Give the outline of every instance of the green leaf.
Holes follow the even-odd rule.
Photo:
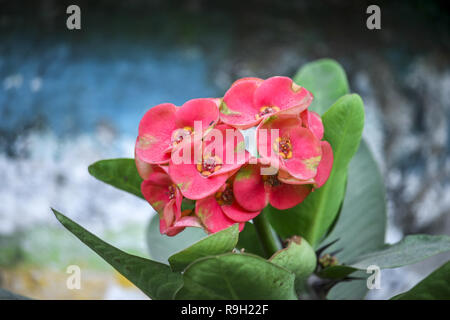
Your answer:
[[[109,159],[99,161],[89,166],[88,170],[90,174],[99,180],[144,199],[140,187],[143,180],[139,175],[136,167],[134,159]]]
[[[357,269],[366,270],[369,265],[376,265],[382,269],[399,267],[419,262],[437,254],[450,251],[450,237],[443,235],[438,236],[432,235],[411,235],[406,237],[398,243],[391,245],[385,245],[382,249],[361,255],[353,259],[348,265]]]
[[[340,216],[333,230],[321,244],[326,244],[338,239],[336,243],[329,247],[325,252],[332,252],[338,250],[343,250],[336,255],[340,262],[346,263],[356,256],[381,248],[384,244],[386,221],[386,205],[384,183],[377,165],[366,143],[362,141],[358,150],[354,157],[350,163],[348,171],[347,188]]]
[[[322,114],[339,98],[349,92],[349,87],[345,72],[341,66],[336,61],[329,59],[322,59],[307,64],[302,67],[293,78],[294,82],[304,87],[313,93],[314,97],[312,104],[308,108],[321,114]]]
[[[396,296],[391,299],[394,300],[450,300],[450,260],[433,272],[427,277],[410,290]]]
[[[159,217],[156,213],[149,222],[146,232],[146,241],[150,257],[159,262],[167,264],[169,257],[201,239],[205,238],[207,235],[202,228],[187,228],[182,232],[174,236],[170,237],[166,235],[161,235],[159,227]]]
[[[349,281],[341,282],[334,286],[329,292],[326,298],[330,300],[358,300],[363,299],[366,295],[368,290],[367,285],[367,279],[370,274],[367,274],[366,271],[358,271],[351,274],[351,276],[358,279]]]
[[[295,277],[295,288],[298,293],[306,278],[313,273],[316,267],[317,260],[315,252],[312,247],[308,244],[306,240],[297,236],[288,239],[288,244],[286,248],[278,251],[268,260],[273,263],[279,265],[294,273]]]
[[[340,265],[327,268],[321,271],[319,275],[323,277],[332,278],[342,278],[358,270],[366,271],[368,266],[375,265],[382,269],[391,268],[395,268],[410,264],[416,263],[426,259],[434,255],[442,253],[450,250],[450,237],[446,236],[420,235],[411,235],[406,237],[398,243],[391,245],[385,245],[380,249],[354,257],[345,265]],[[339,296],[333,293],[334,296]],[[334,288],[330,291],[333,292]]]
[[[278,299],[283,300],[292,299],[296,299],[294,288],[294,274],[285,269],[267,261],[260,257],[247,254],[239,254],[229,253],[227,254],[200,259],[191,264],[186,270],[183,275],[184,286],[176,293],[175,298],[187,300],[195,299],[246,300],[271,300]]]
[[[234,224],[233,226],[210,235],[207,237],[193,244],[187,248],[173,255],[169,258],[169,262],[172,269],[175,272],[184,270],[189,264],[198,259],[208,256],[217,255],[232,251],[238,242],[239,232],[238,224]]]
[[[347,190],[340,215],[333,230],[321,244],[324,245],[338,239],[338,241],[327,249],[325,253],[342,250],[335,255],[340,263],[346,264],[359,255],[381,248],[384,244],[386,220],[386,212],[385,193],[383,181],[376,163],[366,143],[362,141],[358,150],[351,162],[348,171]],[[356,284],[342,283],[331,289],[331,296],[339,296],[338,291],[342,293],[348,286],[353,298],[358,291],[363,294],[358,298],[363,298],[368,290],[364,281],[356,281]],[[338,265],[321,270],[318,275],[325,278],[336,279],[343,278],[357,269],[351,267]],[[355,289],[358,283],[361,288]]]
[[[240,249],[244,249],[245,253],[251,253],[259,256],[264,257],[265,254],[260,242],[254,225],[250,222],[246,222],[245,226],[242,232],[240,232],[238,242],[236,248]]]
[[[108,244],[97,237],[57,211],[52,209],[53,212],[62,225],[72,233],[85,244],[100,256],[120,273],[134,284],[152,299],[172,299],[176,290],[180,288],[182,284],[182,278],[181,274],[172,272],[169,266],[151,260],[128,254]]]
[[[346,95],[338,100],[322,117],[325,129],[324,140],[329,141],[332,147],[334,156],[333,168],[325,185],[312,193],[300,204],[293,208],[281,211],[268,206],[265,210],[274,229],[284,238],[296,235],[304,237],[314,248],[333,223],[344,197],[348,165],[359,146],[364,123],[364,107],[360,96],[354,95]]]

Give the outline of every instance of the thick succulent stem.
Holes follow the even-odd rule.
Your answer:
[[[272,232],[269,221],[268,221],[264,211],[252,220],[253,222],[259,239],[265,254],[267,258],[271,257],[277,250],[278,252],[278,247],[275,239]]]

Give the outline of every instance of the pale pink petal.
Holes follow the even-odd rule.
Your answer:
[[[228,218],[223,212],[220,206],[217,202],[214,196],[211,196],[203,199],[197,200],[196,205],[195,212],[197,216],[205,227],[209,233],[214,233],[229,227],[236,222]]]
[[[320,188],[328,179],[332,169],[333,161],[333,152],[330,144],[326,141],[321,141],[322,153],[322,158],[317,169],[317,173],[314,179],[315,181],[315,186],[316,188]]]
[[[254,104],[258,109],[260,108],[269,106],[278,108],[280,112],[298,114],[307,108],[312,101],[313,97],[311,93],[304,88],[297,85],[289,77],[283,77],[277,76],[266,79],[255,91],[254,96]]]

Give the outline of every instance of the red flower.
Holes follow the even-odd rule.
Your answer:
[[[235,199],[232,187],[232,178],[227,183],[222,186],[216,193],[203,199],[197,200],[195,211],[196,215],[205,227],[208,232],[214,233],[226,228],[238,222],[240,231],[244,228],[245,222],[250,220],[257,216],[260,212],[260,210],[256,211],[250,211],[246,210],[239,205]]]
[[[301,180],[308,180],[314,178],[317,173],[317,168],[322,157],[322,151],[320,141],[308,128],[302,126],[301,117],[284,114],[278,114],[265,119],[259,124],[257,132],[257,140],[258,152],[262,158],[274,164],[281,170],[285,171],[295,178]]]
[[[219,124],[213,129],[206,133],[204,138],[199,141],[191,140],[190,144],[186,144],[175,151],[169,163],[169,173],[172,179],[186,198],[196,200],[204,198],[218,191],[231,176],[245,163],[248,158],[248,153],[245,149],[245,143],[242,134],[237,130],[227,125]]]
[[[257,78],[246,78],[236,81],[226,93],[220,107],[220,118],[223,122],[238,128],[245,129],[256,125],[264,118],[281,112],[293,114],[298,114],[307,108],[311,102],[313,98],[312,94],[304,88],[297,85],[289,78],[277,76],[264,80]]]
[[[233,186],[236,201],[245,209],[251,211],[256,211],[261,210],[266,207],[269,203],[274,207],[281,210],[290,208],[302,202],[311,191],[311,186],[306,184],[302,185],[287,184],[282,182],[278,179],[277,174],[269,175],[265,175],[261,174],[262,164],[249,164],[241,168],[241,169],[236,175]]]
[[[187,211],[181,212],[181,203],[183,199],[180,191],[172,181],[167,173],[165,168],[154,165],[150,167],[150,171],[141,185],[141,191],[144,197],[160,216],[160,232],[169,236],[173,236],[184,230],[185,227],[202,227],[197,217],[193,216],[191,212]]]
[[[319,114],[306,109],[312,101],[312,94],[286,77],[273,77],[266,80],[255,78],[243,78],[234,83],[222,99],[193,99],[178,107],[168,103],[156,106],[148,111],[141,120],[135,150],[136,168],[144,180],[141,186],[142,194],[160,215],[160,233],[174,236],[188,226],[204,227],[208,233],[214,233],[237,223],[243,228],[246,222],[256,217],[267,204],[281,210],[290,208],[302,202],[315,188],[319,188],[328,180],[333,164],[333,153],[330,144],[323,140],[324,128]],[[239,129],[245,129],[256,126],[256,144],[259,158],[250,158],[243,136]],[[183,197],[196,201],[194,210],[180,211]],[[270,164],[271,172],[261,172],[268,169]]]
[[[143,161],[154,164],[163,164],[168,162],[170,158],[170,152],[188,136],[194,132],[194,121],[200,121],[203,131],[217,123],[219,118],[218,103],[218,99],[201,98],[191,100],[179,107],[169,103],[160,104],[150,109],[143,117],[139,125],[139,134],[136,143],[136,155]]]

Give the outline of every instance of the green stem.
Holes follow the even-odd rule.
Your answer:
[[[267,258],[271,257],[277,250],[278,252],[278,247],[276,242],[273,236],[269,221],[268,221],[264,211],[256,217],[253,220],[254,225],[259,239],[263,249]]]

